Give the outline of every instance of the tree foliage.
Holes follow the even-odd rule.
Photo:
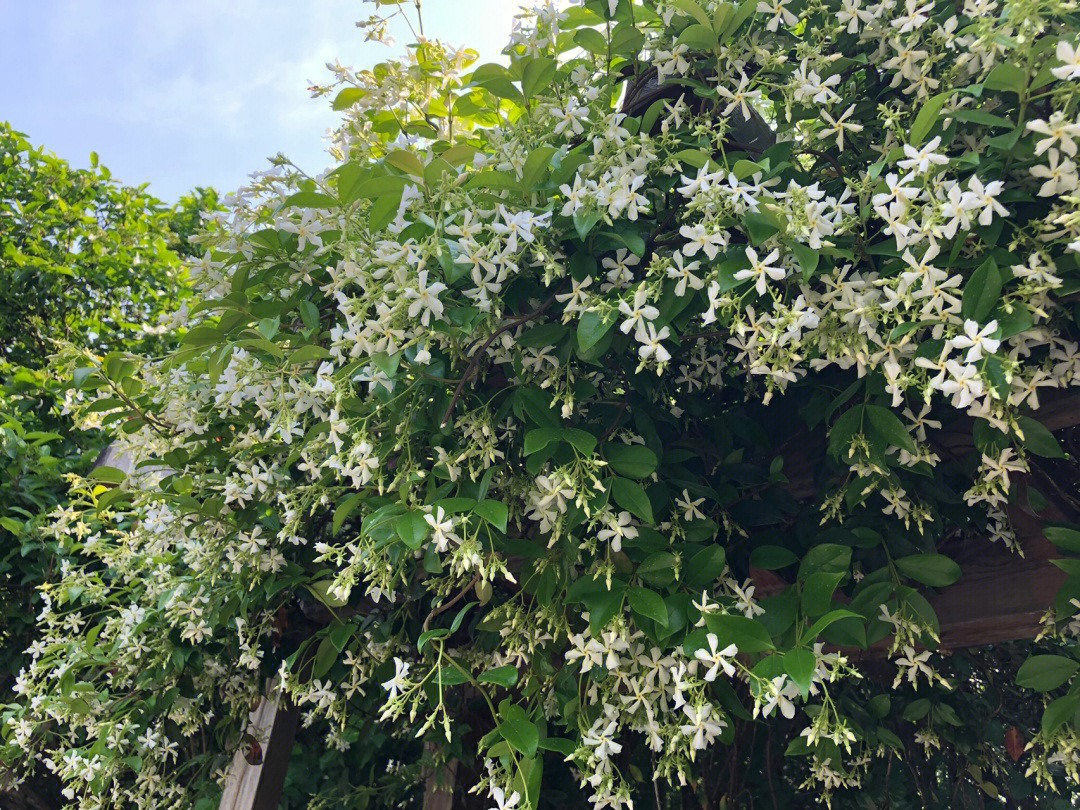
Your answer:
[[[64,405],[65,389],[48,363],[65,341],[100,351],[122,350],[150,354],[166,350],[173,334],[157,320],[173,314],[188,292],[180,256],[194,256],[191,240],[204,226],[200,216],[218,207],[213,190],[198,189],[171,209],[141,189],[121,186],[93,156],[91,169],[80,170],[31,143],[4,122],[0,126],[0,326],[0,662],[0,694],[8,698],[16,675],[25,662],[24,652],[31,641],[39,584],[63,575],[66,542],[42,530],[67,500],[69,474],[85,474],[109,438],[104,431],[77,429]]]
[[[80,557],[45,589],[39,639],[4,721],[5,760],[57,772],[80,807],[211,805],[252,702],[270,677],[305,711],[304,768],[292,785],[322,806],[418,806],[424,777],[454,783],[455,801],[475,807],[771,806],[817,798],[841,807],[971,806],[999,796],[1051,806],[1055,789],[1073,793],[1080,763],[1075,559],[1060,561],[1070,578],[1030,659],[1013,646],[939,657],[939,621],[925,594],[955,583],[964,571],[940,549],[947,537],[1022,548],[1010,524],[1010,503],[1041,511],[1047,498],[1020,482],[1038,458],[1064,455],[1057,438],[1038,421],[1040,397],[1077,384],[1077,271],[1077,23],[1071,8],[1043,0],[919,3],[592,0],[563,12],[548,4],[521,19],[503,67],[419,36],[405,58],[358,72],[339,67],[326,93],[343,115],[330,172],[310,178],[283,159],[235,197],[226,222],[193,268],[199,290],[177,350],[161,361],[122,352],[69,357],[73,399],[89,421],[107,423],[136,463],[131,474],[105,468],[77,482],[74,506],[51,527]],[[759,599],[749,568],[774,569],[787,588]],[[1080,528],[1060,524],[1046,534],[1066,552],[1080,551]],[[876,644],[888,650],[887,664],[854,655]],[[658,99],[621,109],[651,85]],[[942,441],[961,427],[970,446]]]

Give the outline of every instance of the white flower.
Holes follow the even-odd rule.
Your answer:
[[[1074,138],[1080,137],[1080,123],[1067,123],[1064,113],[1056,110],[1050,117],[1049,121],[1038,119],[1028,122],[1026,128],[1030,131],[1047,136],[1037,142],[1034,155],[1039,156],[1052,147],[1057,147],[1067,156],[1072,157],[1076,155],[1077,149]]]
[[[701,289],[704,285],[704,281],[693,272],[700,266],[700,261],[693,261],[685,264],[682,253],[675,253],[673,257],[676,266],[668,267],[667,272],[668,277],[678,280],[675,289],[675,294],[681,297],[685,295],[687,286],[694,290]]]
[[[1001,216],[1008,216],[1008,210],[994,198],[1003,191],[1004,181],[996,180],[988,183],[984,186],[977,176],[973,175],[969,179],[968,188],[973,201],[972,209],[982,208],[977,221],[981,226],[990,226],[993,214],[996,213]]]
[[[773,249],[764,259],[760,259],[757,252],[753,248],[747,247],[745,251],[747,259],[751,262],[751,268],[740,270],[734,274],[734,280],[739,281],[750,279],[755,279],[755,285],[758,295],[764,295],[766,291],[768,278],[778,281],[783,280],[788,273],[784,268],[771,264],[779,258],[779,249]]]
[[[400,658],[394,657],[395,673],[393,677],[381,685],[388,691],[388,699],[392,700],[397,697],[399,693],[408,687],[408,675],[410,664],[401,660]]]
[[[977,321],[967,319],[964,325],[964,334],[952,339],[952,345],[960,350],[969,349],[964,361],[970,364],[981,360],[984,354],[992,354],[998,350],[1001,341],[990,337],[998,328],[998,322],[993,320],[980,330]]]
[[[701,249],[710,261],[715,259],[719,251],[727,247],[728,239],[726,232],[716,233],[709,233],[703,224],[699,223],[693,226],[687,225],[681,226],[679,233],[689,241],[681,247],[682,254],[688,257],[696,255]]]
[[[581,122],[587,120],[589,109],[581,105],[576,98],[570,97],[564,109],[554,109],[551,114],[558,122],[555,127],[555,133],[561,135],[569,129],[572,135],[580,135],[585,131]]]
[[[1029,170],[1032,176],[1046,180],[1038,191],[1039,196],[1048,197],[1071,191],[1077,188],[1078,182],[1077,172],[1075,163],[1067,157],[1062,160],[1059,150],[1051,147],[1048,151],[1048,166],[1036,165]]]
[[[738,652],[736,644],[732,643],[722,649],[718,649],[719,644],[717,635],[709,632],[706,637],[709,647],[708,651],[703,648],[695,651],[695,658],[711,666],[704,676],[705,680],[711,682],[715,680],[720,669],[730,678],[735,676],[735,669],[729,659],[733,658]]]
[[[506,796],[503,788],[492,784],[490,791],[490,796],[495,802],[495,807],[490,810],[513,810],[520,802],[520,794],[516,791],[512,792],[509,797]]]
[[[835,133],[837,139],[837,148],[843,152],[845,130],[854,133],[863,131],[863,126],[846,120],[855,110],[854,103],[846,109],[838,118],[834,119],[825,108],[820,111],[823,119],[830,124],[818,133],[818,139],[824,139]]]
[[[771,4],[763,1],[758,3],[756,7],[756,13],[773,15],[766,24],[766,29],[771,32],[776,32],[781,22],[784,22],[789,27],[797,25],[798,19],[786,6],[790,0],[771,0]]]
[[[697,706],[684,705],[683,710],[687,717],[688,722],[679,726],[684,735],[692,738],[690,754],[693,760],[697,750],[703,750],[709,746],[721,732],[726,725],[724,721],[715,715],[715,710],[710,704],[705,704]]]
[[[662,341],[670,336],[670,329],[665,325],[658,333],[654,323],[648,322],[646,330],[638,331],[635,336],[643,344],[639,349],[639,357],[644,361],[650,358],[654,358],[658,364],[662,365],[668,361],[671,356],[667,349],[662,345]]]
[[[788,682],[786,676],[782,675],[773,678],[768,687],[764,702],[755,704],[753,714],[755,718],[760,714],[764,717],[768,717],[778,706],[781,713],[786,719],[792,719],[795,714],[795,706],[792,700],[798,693],[798,687],[792,682]]]
[[[1080,78],[1080,49],[1075,48],[1070,42],[1063,40],[1057,43],[1056,56],[1064,65],[1052,69],[1051,73],[1058,79],[1065,80]]]
[[[898,161],[897,165],[901,168],[914,171],[922,175],[928,172],[931,165],[943,165],[948,163],[948,157],[939,154],[935,151],[941,143],[941,136],[936,136],[919,150],[909,144],[904,145],[903,150],[908,159]]]
[[[738,106],[741,111],[744,120],[749,120],[751,116],[748,102],[761,98],[761,90],[748,91],[749,80],[745,73],[740,79],[738,87],[733,91],[721,84],[717,88],[718,94],[730,102],[721,114],[725,117],[729,116]]]
[[[435,548],[439,553],[446,552],[451,542],[460,542],[458,536],[452,532],[455,522],[454,517],[446,516],[443,507],[439,506],[434,514],[428,513],[423,516],[425,520],[431,528]]]
[[[604,518],[605,527],[599,530],[597,537],[602,542],[609,542],[612,550],[617,552],[621,551],[623,538],[632,539],[638,536],[638,529],[631,525],[631,517],[628,511],[621,511],[617,515],[613,512],[607,511]]]
[[[619,311],[628,318],[620,325],[620,330],[625,334],[629,333],[631,329],[636,329],[639,334],[643,331],[646,321],[652,321],[659,317],[659,311],[657,307],[646,304],[648,294],[644,287],[640,287],[636,290],[632,307],[625,301],[621,301],[619,305]]]
[[[687,489],[683,488],[681,497],[676,499],[676,506],[684,512],[683,516],[684,520],[689,521],[696,519],[704,519],[705,515],[697,507],[705,501],[704,496],[692,501]]]
[[[420,314],[420,322],[425,326],[429,325],[432,315],[437,319],[441,317],[444,310],[444,306],[437,295],[448,288],[445,284],[437,281],[428,286],[427,281],[429,272],[426,268],[418,272],[417,284],[416,288],[407,288],[404,292],[407,297],[413,300],[408,309],[409,318],[415,318]]]
[[[296,222],[288,218],[281,218],[277,224],[278,228],[298,235],[298,249],[303,251],[308,244],[312,244],[318,247],[322,246],[321,238],[318,234],[329,227],[318,219],[315,211],[311,209],[304,209],[301,214],[300,222]]]

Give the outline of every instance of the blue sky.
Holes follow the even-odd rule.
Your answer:
[[[355,0],[0,0],[0,74],[0,118],[76,166],[86,166],[93,150],[118,179],[131,184],[150,182],[151,192],[168,201],[195,185],[213,185],[224,191],[234,190],[271,155],[282,151],[308,172],[326,167],[324,134],[337,121],[327,99],[311,99],[306,87],[326,80],[325,62],[336,59],[353,67],[369,66],[399,53],[409,39],[407,27],[395,26],[396,46],[367,43],[354,22],[370,15],[375,6]],[[478,50],[482,61],[495,61],[508,39],[517,3],[512,0],[423,0],[426,34]]]

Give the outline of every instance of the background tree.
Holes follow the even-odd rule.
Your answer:
[[[70,474],[85,474],[110,438],[103,431],[77,429],[65,404],[65,389],[50,366],[50,358],[67,343],[96,352],[123,350],[152,354],[168,349],[174,339],[160,319],[173,313],[191,293],[182,260],[199,254],[192,237],[206,226],[203,217],[219,208],[215,191],[199,188],[170,208],[141,189],[123,186],[92,155],[90,169],[77,169],[31,142],[7,123],[0,123],[0,582],[0,700],[7,700],[32,638],[34,615],[40,608],[36,587],[60,574],[70,545],[42,533],[41,527],[66,501]],[[3,794],[0,804],[17,802],[13,796]],[[59,796],[46,797],[43,802],[54,805]]]

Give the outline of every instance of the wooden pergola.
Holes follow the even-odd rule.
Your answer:
[[[1049,561],[1062,555],[1041,531],[1046,522],[1078,521],[1080,514],[1047,477],[1061,473],[1052,462],[1034,460],[1030,485],[1040,487],[1048,505],[1036,514],[1026,502],[1009,505],[1008,513],[1024,556],[982,536],[954,537],[938,549],[959,562],[964,576],[953,586],[923,592],[940,621],[941,652],[1035,637],[1041,628],[1040,620],[1053,605],[1054,598],[1067,575]],[[262,743],[262,757],[258,763],[241,751],[235,756],[220,810],[273,810],[279,803],[298,720],[297,708],[273,695],[263,699],[250,718],[250,733]],[[1043,396],[1043,405],[1036,414],[1043,425],[1064,437],[1066,446],[1080,442],[1080,394],[1060,393],[1056,396]],[[938,447],[953,457],[962,457],[974,450],[971,419],[965,418],[933,437]],[[800,501],[814,495],[811,455],[805,455],[786,464],[789,491]],[[771,571],[750,568],[758,598],[778,594],[790,585]],[[451,796],[436,789],[434,779],[429,779],[424,810],[447,810]],[[881,657],[888,645],[884,641],[867,650],[853,649],[844,651],[856,657]],[[1020,481],[1020,491],[1026,495],[1027,481]]]

